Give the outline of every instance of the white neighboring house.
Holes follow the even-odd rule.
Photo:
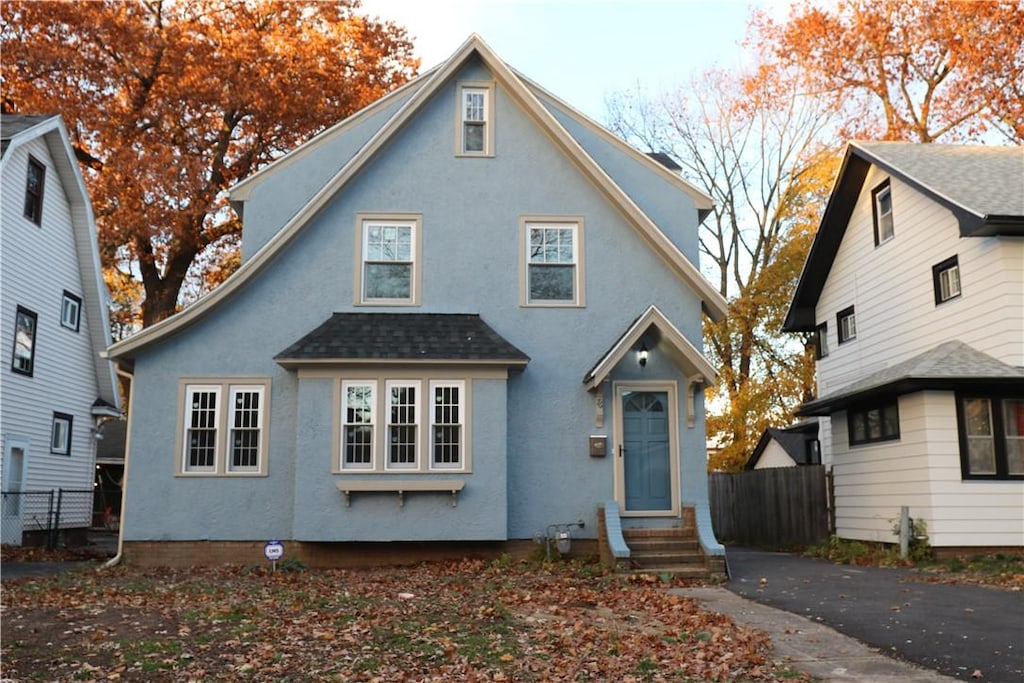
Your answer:
[[[111,341],[108,314],[108,292],[103,281],[91,203],[64,124],[59,116],[1,115],[0,120],[0,309],[0,344],[5,358],[0,377],[0,418],[3,543],[20,544],[25,534],[45,529],[50,506],[45,496],[15,495],[11,492],[47,492],[61,489],[88,492],[70,495],[63,501],[60,522],[61,529],[86,528],[91,522],[96,445],[95,428],[100,421],[120,414],[114,367],[99,354]]]
[[[895,543],[893,523],[906,505],[914,518],[926,520],[930,543],[937,548],[1024,547],[1024,148],[876,142],[850,142],[783,329],[816,334],[818,398],[803,405],[798,415],[821,417],[820,437],[823,461],[834,473],[837,534],[844,538]]]

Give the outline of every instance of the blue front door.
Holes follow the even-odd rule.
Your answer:
[[[623,448],[625,496],[625,511],[663,511],[672,509],[670,453],[669,444],[669,405],[667,392],[627,392],[622,397]]]

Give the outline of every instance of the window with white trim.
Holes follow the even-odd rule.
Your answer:
[[[342,385],[342,430],[341,469],[374,469],[374,442],[376,403],[376,382],[344,381]]]
[[[60,455],[70,455],[71,449],[71,440],[73,420],[73,416],[68,414],[54,412],[52,421],[50,451],[52,453]]]
[[[268,414],[269,379],[250,382],[222,382],[184,383],[183,389],[184,403],[181,415],[181,441],[179,473],[215,475],[252,474],[265,474],[267,453],[266,422]]]
[[[583,306],[581,269],[581,231],[579,222],[532,221],[528,220],[524,224],[524,264],[523,304],[538,306],[550,305],[561,306]]]
[[[81,298],[65,290],[63,293],[61,311],[61,326],[79,332],[81,308],[82,302]]]
[[[407,217],[371,217],[361,216],[360,223],[359,259],[357,281],[358,303],[365,304],[398,305],[414,305],[418,303],[419,293],[419,219]]]
[[[461,381],[441,382],[431,382],[431,449],[432,453],[431,468],[441,469],[461,468],[463,464],[463,435],[465,420],[464,405],[465,383]]]
[[[459,88],[459,136],[458,147],[460,155],[477,156],[489,156],[492,152],[493,133],[491,123],[491,99],[492,89],[490,85],[465,84]]]
[[[471,467],[469,414],[469,382],[464,379],[430,378],[428,374],[415,377],[362,379],[339,379],[339,437],[336,443],[334,471],[341,473],[427,473],[438,470],[468,472]]]
[[[29,156],[26,180],[26,188],[24,202],[24,216],[37,225],[41,225],[46,167],[34,157]]]
[[[933,282],[936,306],[961,295],[961,286],[957,255],[933,266]]]
[[[893,213],[891,189],[889,180],[886,180],[872,191],[875,244],[877,246],[893,238],[894,234]]]
[[[838,343],[843,344],[856,338],[857,332],[855,314],[855,310],[853,305],[837,313],[837,327]]]
[[[231,402],[229,422],[228,448],[229,452],[228,469],[233,472],[257,472],[259,468],[260,445],[262,441],[263,419],[261,409],[264,399],[263,387],[240,386],[242,387],[231,387]]]
[[[34,355],[38,318],[37,313],[18,305],[16,309],[15,329],[11,368],[13,372],[32,377],[34,370]]]
[[[419,460],[418,455],[419,407],[420,383],[416,381],[389,381],[386,383],[388,398],[387,433],[388,437],[388,468],[402,468],[407,469],[416,468]]]

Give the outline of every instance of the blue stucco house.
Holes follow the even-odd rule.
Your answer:
[[[122,544],[125,560],[139,563],[256,562],[266,539],[283,540],[287,552],[311,564],[352,564],[443,555],[524,550],[564,523],[579,547],[594,550],[642,565],[643,545],[675,533],[679,560],[687,546],[710,569],[721,568],[722,549],[713,536],[708,512],[703,394],[716,372],[701,353],[701,317],[722,318],[726,302],[698,271],[698,227],[712,201],[661,159],[638,152],[503,62],[479,37],[471,36],[449,59],[232,188],[231,201],[244,222],[241,268],[221,286],[186,310],[111,347],[108,355],[133,375]],[[652,551],[648,566],[671,560]]]

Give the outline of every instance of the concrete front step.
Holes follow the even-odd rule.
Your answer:
[[[691,552],[699,552],[699,544],[697,540],[668,539],[668,538],[640,538],[636,539],[626,539],[627,544],[632,552],[656,552],[669,550]]]
[[[657,566],[633,568],[628,572],[633,575],[649,575],[658,576],[666,574],[682,578],[707,578],[709,574],[708,570],[703,564],[698,566],[694,565],[677,565]]]

